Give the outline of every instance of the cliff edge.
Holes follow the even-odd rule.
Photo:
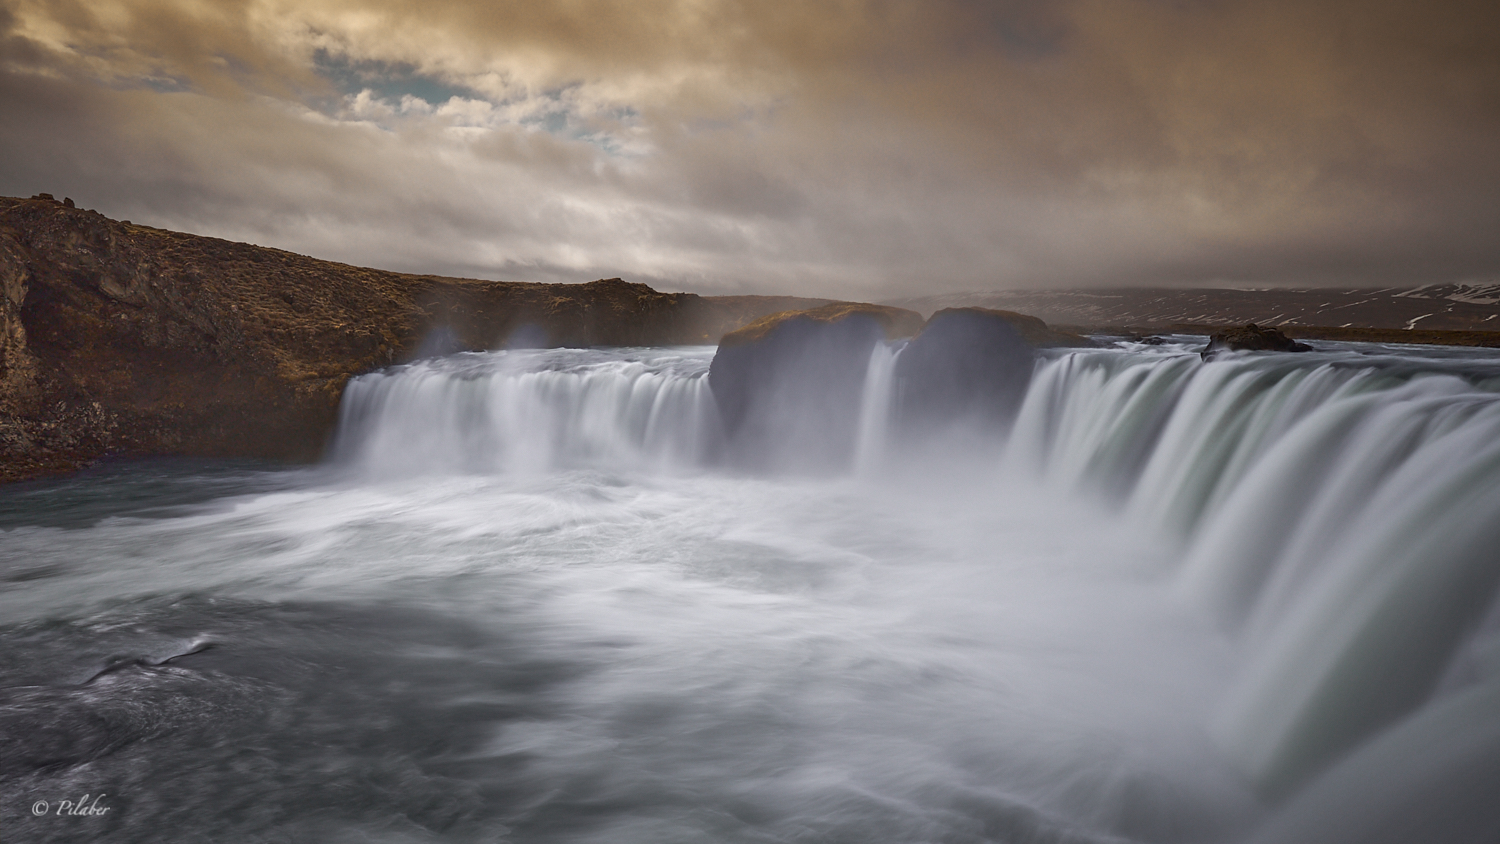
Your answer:
[[[317,458],[335,422],[342,386],[354,375],[428,353],[497,348],[510,344],[561,346],[711,344],[727,333],[768,313],[823,304],[828,300],[752,296],[712,297],[654,291],[649,286],[610,279],[575,285],[482,281],[388,272],[323,261],[279,250],[119,222],[43,194],[29,199],[0,198],[0,482],[70,471],[110,454],[228,456],[305,460]]]

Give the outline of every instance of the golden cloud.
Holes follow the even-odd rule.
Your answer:
[[[418,3],[389,0],[9,0],[1,9],[4,128],[0,128],[0,186],[10,193],[67,191],[111,213],[355,261],[402,268],[543,279],[628,275],[671,287],[786,290],[868,296],[930,288],[1223,280],[1300,283],[1412,280],[1495,273],[1500,105],[1500,28],[1490,4],[1121,0],[761,3],[696,0]]]

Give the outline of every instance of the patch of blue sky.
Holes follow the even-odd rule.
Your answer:
[[[143,87],[158,93],[179,93],[189,91],[193,89],[191,82],[183,78],[160,76],[148,76],[136,78],[118,87]]]
[[[596,110],[585,118],[568,92],[579,86],[568,86],[544,92],[539,96],[540,103],[533,103],[529,115],[516,121],[521,125],[545,132],[557,137],[590,144],[611,155],[618,156],[630,154],[630,146],[610,131],[599,126],[601,122],[617,124],[628,128],[639,123],[640,112],[632,106],[618,106]],[[506,105],[519,104],[512,100]]]
[[[403,97],[411,96],[435,106],[445,103],[455,97],[475,99],[483,99],[474,90],[417,72],[415,65],[374,60],[352,60],[347,56],[319,49],[314,55],[314,69],[343,93],[353,95],[367,89],[380,99],[400,101]]]
[[[346,96],[355,96],[365,91],[378,100],[395,103],[411,96],[437,108],[456,98],[490,102],[501,114],[510,110],[512,123],[559,137],[590,144],[611,155],[629,155],[629,145],[597,125],[600,120],[626,126],[634,126],[640,119],[639,111],[631,106],[616,106],[595,111],[589,119],[579,113],[576,92],[583,84],[575,83],[539,92],[533,96],[492,101],[473,89],[422,74],[411,64],[370,60],[357,60],[325,50],[314,53],[314,69]]]
[[[621,106],[601,111],[601,115],[605,117],[627,125],[634,125],[639,122],[640,116],[640,112],[635,108],[631,106]]]
[[[112,75],[97,79],[96,83],[108,88],[116,90],[147,89],[160,94],[182,93],[196,90],[196,86],[190,77],[183,75],[175,75],[161,72],[161,68],[153,68],[153,72],[130,75]],[[80,55],[100,56],[98,53],[80,53]]]
[[[635,154],[626,144],[613,135],[606,133],[594,133],[590,134],[577,134],[572,136],[573,139],[590,144],[610,156],[616,158],[628,157]]]
[[[571,130],[571,124],[570,115],[565,111],[550,111],[538,117],[524,120],[523,124],[537,127],[550,134],[559,135],[569,135],[574,134]]]

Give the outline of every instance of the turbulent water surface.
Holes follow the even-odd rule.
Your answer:
[[[1489,805],[1500,770],[1500,617],[1491,609],[1500,563],[1500,360],[1485,352],[1352,346],[1304,355],[1232,355],[1204,364],[1188,345],[1121,346],[1045,357],[1012,429],[912,444],[891,439],[892,347],[872,356],[853,463],[847,472],[763,475],[729,463],[706,374],[713,349],[516,351],[428,360],[354,381],[328,465],[297,471],[240,464],[134,463],[0,491],[0,835],[17,841],[1097,842],[1494,840],[1500,811]]]

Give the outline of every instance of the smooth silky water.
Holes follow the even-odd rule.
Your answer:
[[[183,462],[120,463],[64,480],[0,489],[0,839],[35,841],[995,842],[1494,841],[1500,818],[1492,799],[1500,774],[1500,615],[1492,609],[1500,561],[1500,359],[1490,352],[1346,345],[1305,355],[1229,355],[1205,364],[1185,337],[1170,345],[1046,353],[1012,429],[917,444],[891,440],[895,346],[874,351],[848,473],[765,476],[724,464],[724,439],[706,379],[712,348],[514,351],[426,360],[352,381],[329,462],[313,470]],[[88,794],[105,814],[57,815],[58,804]]]

